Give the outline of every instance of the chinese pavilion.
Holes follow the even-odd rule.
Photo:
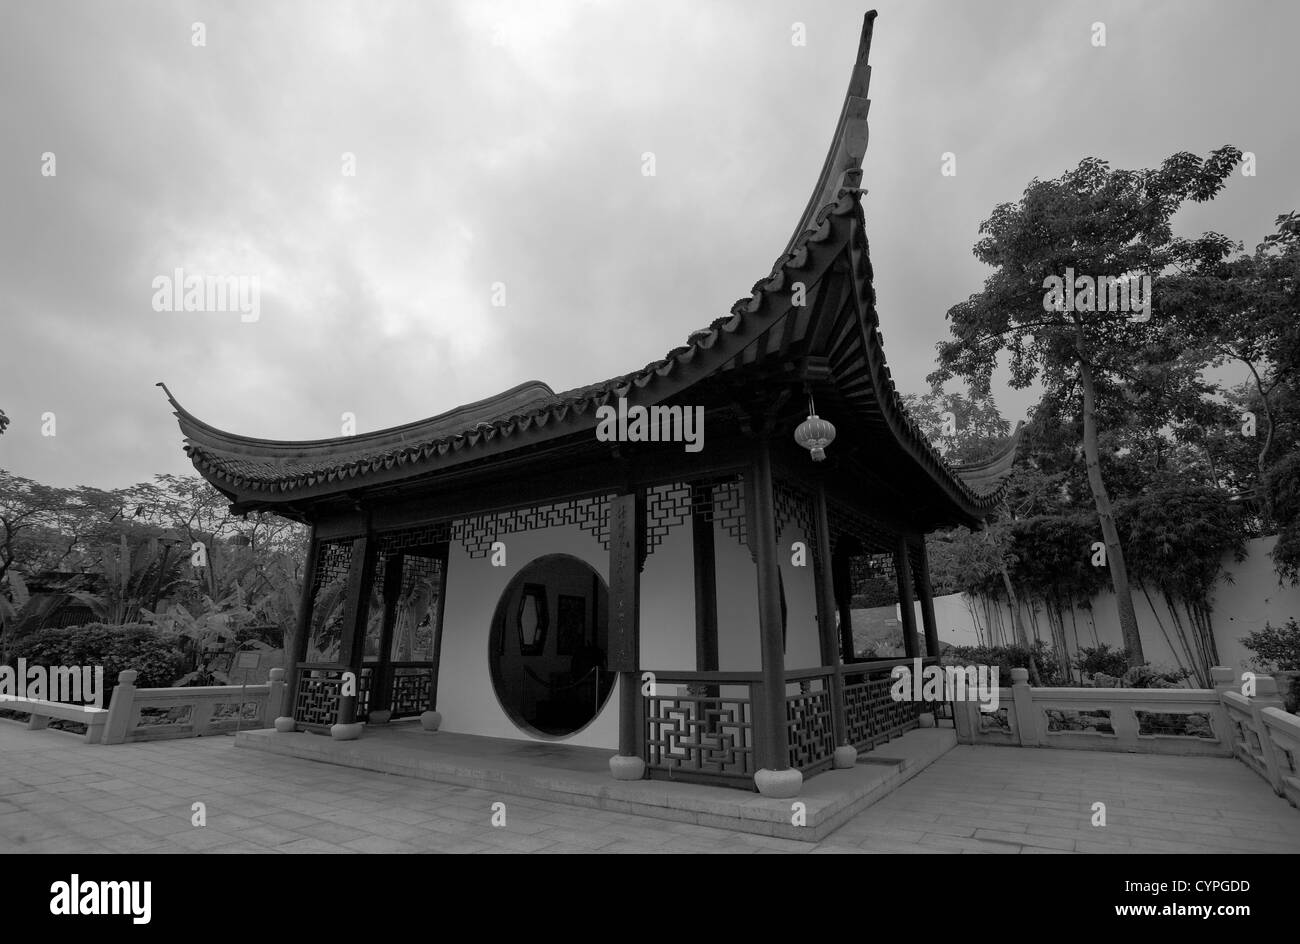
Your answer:
[[[948,466],[904,411],[886,366],[863,210],[860,165],[866,147],[872,13],[867,14],[845,102],[811,199],[774,267],[726,314],[644,369],[559,394],[537,381],[405,426],[324,441],[270,441],[223,432],[190,415],[169,394],[194,467],[242,513],[268,511],[311,525],[311,549],[279,730],[363,737],[364,727],[418,715],[428,729],[610,748],[613,777],[682,779],[744,786],[772,796],[795,796],[805,776],[854,763],[857,753],[917,725],[921,704],[890,700],[889,671],[899,660],[860,659],[853,638],[853,599],[865,579],[894,588],[903,630],[900,657],[937,659],[939,649],[923,536],[939,527],[980,524],[998,502],[1015,444],[979,467]],[[708,434],[700,451],[649,436],[598,437],[597,426],[611,407],[633,413],[639,407],[669,418],[701,410]],[[812,407],[836,432],[827,446],[821,420],[808,421]]]

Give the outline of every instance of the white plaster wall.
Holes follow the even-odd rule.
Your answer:
[[[813,546],[809,537],[792,522],[781,535],[778,544],[778,554],[787,606],[787,620],[785,665],[788,670],[813,668],[821,665],[821,650],[818,635],[815,570],[813,564]],[[803,565],[797,566],[794,562],[793,544],[800,541],[804,544]],[[756,581],[752,593],[757,594]],[[755,623],[754,632],[759,630]]]
[[[527,563],[545,554],[566,553],[583,560],[608,581],[608,552],[595,538],[573,525],[505,536],[507,565],[494,568],[489,557],[473,559],[454,541],[450,546],[441,654],[438,705],[445,731],[522,740],[544,740],[515,726],[498,702],[489,672],[489,639],[496,606],[507,585]],[[641,666],[663,671],[696,669],[693,549],[689,522],[672,530],[648,558],[641,579]],[[761,669],[756,570],[748,549],[715,524],[720,669],[724,671],[756,671]],[[794,525],[782,538],[781,566],[788,611],[786,666],[793,670],[821,664],[816,617],[816,586],[810,551],[804,566],[794,566],[789,550],[794,540],[808,540]],[[594,721],[581,731],[561,740],[578,745],[617,749],[617,690],[613,692]]]
[[[761,671],[757,592],[757,571],[748,549],[715,523],[715,547],[719,650],[719,666],[721,671]]]
[[[1239,563],[1230,554],[1223,564],[1226,577],[1221,577],[1210,594],[1213,605],[1212,623],[1220,664],[1247,670],[1252,653],[1239,642],[1242,636],[1263,628],[1268,621],[1276,626],[1293,617],[1300,619],[1300,587],[1282,586],[1274,570],[1270,555],[1276,536],[1247,541],[1247,558]],[[1114,596],[1109,590],[1091,600],[1091,609],[1076,607],[1074,625],[1067,610],[1065,624],[1067,641],[1072,656],[1079,646],[1092,647],[1102,642],[1121,648],[1123,643]],[[1173,628],[1172,620],[1164,601],[1153,595],[1154,611],[1142,591],[1135,589],[1133,599],[1147,661],[1171,667],[1177,664],[1169,639],[1175,644],[1185,665],[1188,659]],[[960,593],[934,599],[940,640],[957,645],[977,645],[980,641],[970,606],[978,607],[980,626],[987,626],[982,603],[973,602]],[[1050,643],[1050,632],[1044,614],[1038,613],[1039,634]],[[1003,607],[1003,620],[1008,640],[1012,640],[1013,628],[1008,607]],[[1026,610],[1026,626],[1032,637],[1033,627]]]
[[[671,530],[660,545],[647,558],[641,577],[640,612],[640,665],[647,670],[696,671],[694,565],[692,526],[689,520]]]
[[[545,554],[566,553],[585,561],[608,583],[608,552],[595,538],[575,526],[550,528],[504,536],[507,566],[493,567],[490,557],[474,559],[455,541],[450,544],[439,678],[438,708],[443,716],[443,731],[522,740],[545,740],[520,729],[506,715],[496,697],[489,669],[489,641],[495,608],[508,583],[530,561]],[[618,690],[617,684],[596,718],[581,731],[560,740],[577,745],[617,749]]]

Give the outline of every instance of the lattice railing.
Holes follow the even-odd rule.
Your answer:
[[[921,712],[932,709],[926,703],[908,700],[895,700],[891,695],[892,680],[890,674],[894,665],[905,664],[911,667],[910,660],[877,664],[853,664],[839,667],[844,679],[843,692],[846,736],[849,743],[861,750],[868,749],[918,726]]]
[[[429,701],[432,682],[432,666],[426,663],[394,663],[389,666],[392,676],[390,687],[390,709],[394,719],[423,714],[429,707]]]
[[[428,710],[432,683],[432,666],[427,662],[400,662],[388,663],[370,662],[362,667],[358,685],[357,720],[368,720],[371,710],[381,707],[376,694],[381,691],[388,691],[388,706],[391,720],[419,715]]]
[[[294,720],[303,727],[327,728],[337,722],[343,683],[343,675],[348,670],[345,666],[332,665],[300,664],[298,682],[294,700]]]
[[[367,721],[372,705],[372,701],[376,686],[376,669],[379,667],[374,664],[367,664],[362,667],[358,681],[357,690],[356,721]]]
[[[657,674],[646,708],[647,764],[652,771],[666,772],[669,777],[749,780],[756,771],[754,717],[754,694],[760,683],[747,679],[737,679],[737,673],[710,673],[691,672],[674,675]]]
[[[808,775],[831,765],[835,748],[834,718],[832,678],[835,670],[832,666],[815,670],[787,673],[786,714],[789,765]]]

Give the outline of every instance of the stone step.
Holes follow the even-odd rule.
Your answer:
[[[861,755],[856,766],[847,770],[828,770],[806,780],[799,797],[788,800],[769,799],[745,790],[660,780],[614,781],[608,772],[609,751],[556,744],[425,732],[417,725],[400,723],[367,729],[361,738],[347,742],[307,733],[280,733],[273,730],[243,731],[236,736],[236,746],[356,768],[587,807],[815,843],[927,767],[957,744],[954,730],[947,728],[917,729]]]

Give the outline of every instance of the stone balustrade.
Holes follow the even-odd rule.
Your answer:
[[[1296,770],[1300,752],[1300,717],[1284,712],[1275,679],[1260,674],[1239,682],[1231,668],[1217,667],[1212,670],[1214,689],[1036,688],[1029,686],[1027,669],[1012,669],[1012,687],[1001,689],[997,711],[985,712],[973,701],[954,703],[954,717],[959,743],[1150,753],[1189,756],[1231,756],[1239,759],[1270,783],[1275,792],[1300,807],[1300,774]]]
[[[134,686],[137,674],[133,669],[121,672],[110,703],[103,738],[104,744],[203,736],[232,733],[236,730],[270,728],[283,700],[285,670],[276,668],[271,670],[268,682],[264,684],[239,686],[234,685],[140,689]]]

